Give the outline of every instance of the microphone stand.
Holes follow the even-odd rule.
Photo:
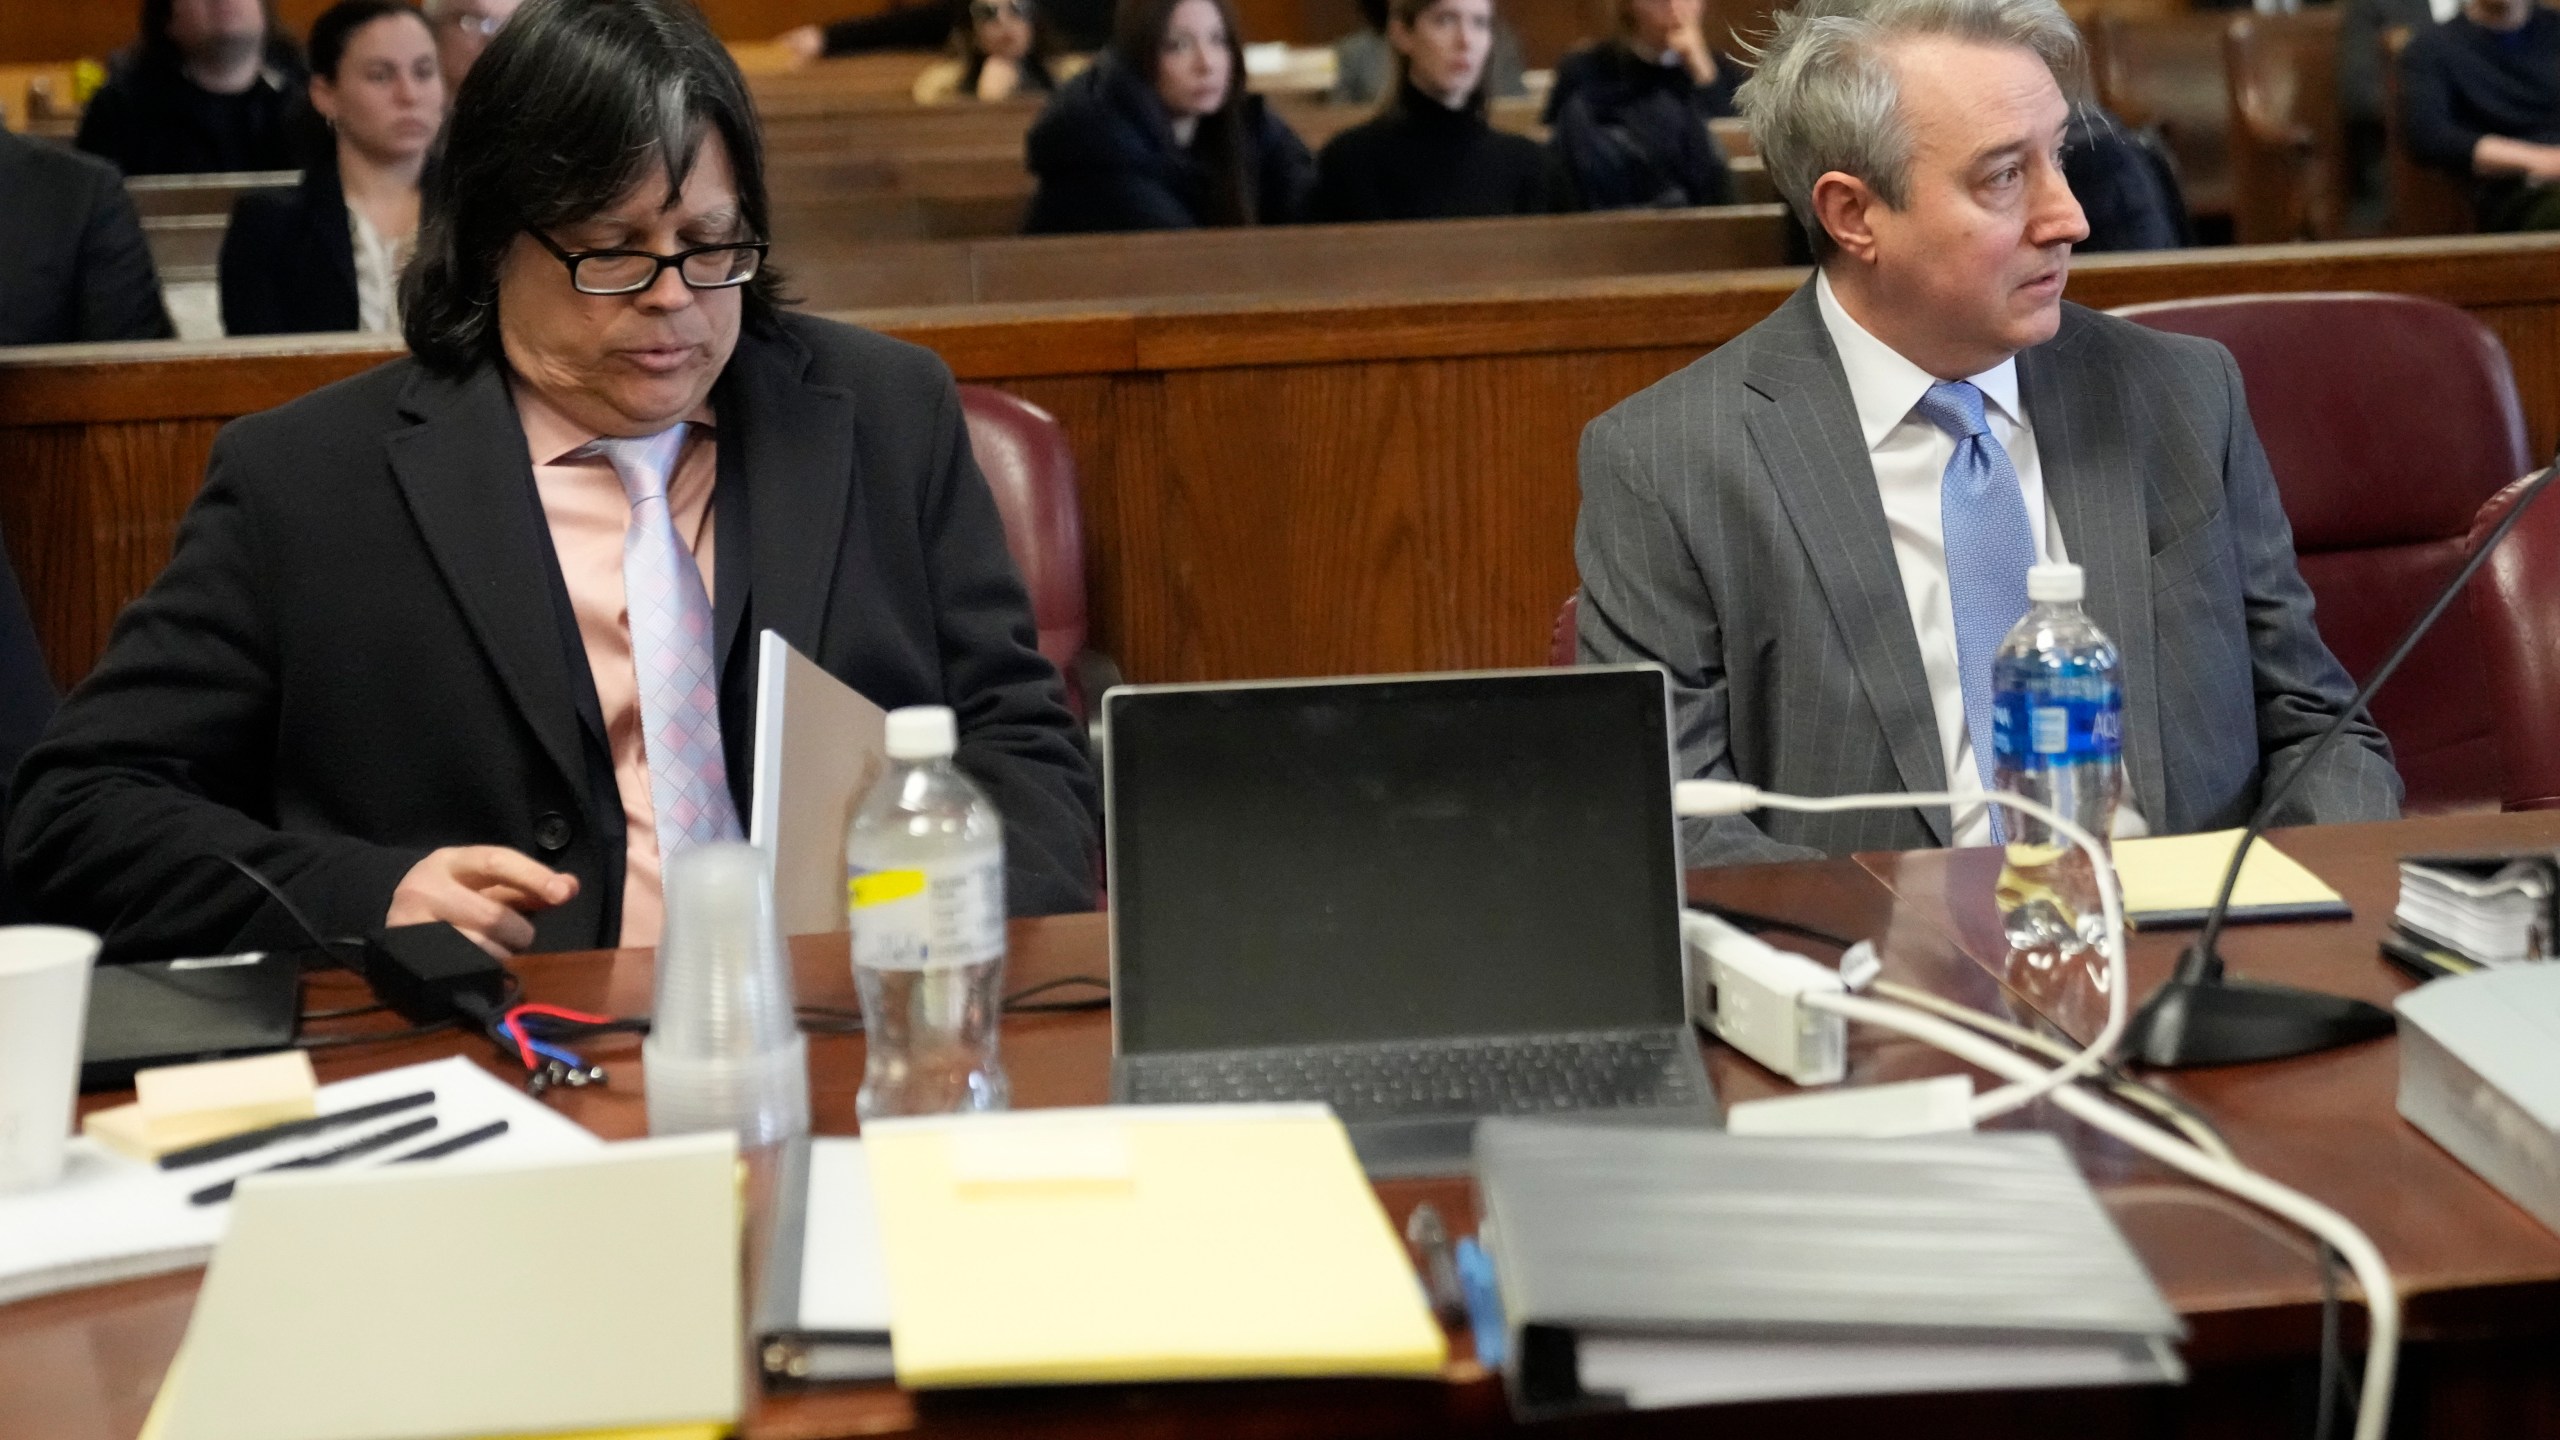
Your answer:
[[[2126,1051],[2147,1065],[2167,1068],[2240,1063],[2297,1056],[2377,1037],[2395,1028],[2392,1012],[2358,999],[2228,977],[2218,944],[2245,857],[2300,779],[2349,723],[2365,714],[2374,695],[2431,630],[2493,552],[2560,471],[2555,465],[2535,476],[2462,567],[2328,727],[2307,748],[2261,804],[2237,846],[2196,942],[2183,952],[2174,974],[2137,1011],[2126,1036]]]

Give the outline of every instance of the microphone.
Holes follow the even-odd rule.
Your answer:
[[[2218,945],[2244,859],[2296,784],[2348,724],[2365,714],[2373,697],[2433,627],[2560,470],[2559,461],[2531,479],[2510,508],[2344,708],[2261,803],[2238,844],[2196,942],[2183,952],[2174,974],[2135,1014],[2127,1036],[2127,1052],[2147,1065],[2170,1068],[2251,1062],[2307,1054],[2388,1034],[2396,1025],[2392,1012],[2359,999],[2227,977]]]

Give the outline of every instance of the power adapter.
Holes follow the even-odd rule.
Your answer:
[[[416,1026],[436,1025],[459,1019],[478,1024],[495,1015],[503,1005],[511,976],[507,968],[450,924],[440,921],[380,929],[366,936],[362,974],[382,1003]]]
[[[1808,991],[1846,992],[1841,975],[1804,956],[1781,950],[1704,911],[1683,910],[1682,931],[1692,1017],[1703,1017],[1715,1034],[1752,1059],[1799,1085],[1830,1085],[1845,1078],[1845,1021],[1841,1016],[1800,1003]]]

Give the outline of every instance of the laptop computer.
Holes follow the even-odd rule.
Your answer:
[[[1715,1104],[1685,1012],[1667,675],[1650,665],[1333,680],[1114,688],[1103,701],[1116,1099],[1137,1104],[1310,1099],[1335,1106],[1371,1174],[1444,1173],[1467,1168],[1473,1124],[1484,1115],[1570,1111],[1712,1124]]]

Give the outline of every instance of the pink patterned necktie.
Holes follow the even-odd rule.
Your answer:
[[[683,849],[706,841],[741,838],[725,774],[712,646],[713,613],[699,567],[676,533],[667,490],[689,426],[680,423],[653,436],[598,439],[576,455],[603,457],[614,467],[631,505],[622,566],[661,866]]]

